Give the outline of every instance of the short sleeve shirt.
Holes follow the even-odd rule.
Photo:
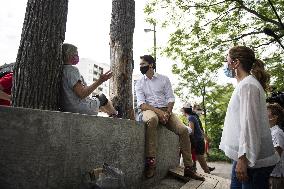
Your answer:
[[[280,127],[276,125],[271,128],[270,127],[273,143],[274,147],[280,147],[284,150],[284,134],[283,130],[279,128]],[[278,177],[284,177],[284,151],[283,151],[281,155],[280,161],[277,163],[274,169],[271,174],[271,176]]]
[[[3,88],[4,90],[2,91],[8,94],[11,95],[12,83],[13,73],[9,73],[7,74],[1,78],[0,79],[0,84]],[[10,106],[10,101],[5,100],[1,99],[0,100],[0,105]]]
[[[78,82],[82,82],[82,84],[86,86],[86,84],[77,67],[70,65],[64,65],[63,69],[62,84],[62,98],[61,100],[63,111],[66,111],[70,112],[88,114],[97,115],[97,114],[99,110],[99,101],[97,98],[93,98],[87,97],[83,99],[77,96],[73,89],[76,83]]]

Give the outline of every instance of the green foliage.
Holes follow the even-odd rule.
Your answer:
[[[223,125],[227,107],[232,93],[234,88],[231,84],[229,84],[224,86],[218,85],[216,85],[211,91],[207,93],[206,100],[206,108],[207,114],[206,121],[206,125],[204,124],[205,120],[204,119],[204,115],[200,117],[203,126],[205,126],[205,129],[210,140],[210,144],[211,148],[215,148],[216,149],[218,148],[220,143]],[[186,125],[188,124],[188,121],[186,117],[182,115],[179,115],[180,120]]]
[[[188,125],[188,119],[183,115],[178,115],[178,117],[182,122],[183,124]]]
[[[211,140],[211,147],[214,148],[218,148],[220,142],[223,125],[227,107],[232,93],[233,91],[233,86],[231,85],[222,86],[218,85],[208,94],[207,102],[206,105],[208,114],[207,119],[207,126],[208,136]]]
[[[252,47],[257,53],[260,59],[265,60],[268,69],[272,76],[272,82],[279,90],[283,90],[284,86],[283,69],[283,50],[273,37],[265,35],[263,31],[265,27],[272,29],[281,39],[284,35],[284,26],[279,20],[267,0],[232,0],[228,1],[218,0],[211,0],[207,1],[201,0],[178,0],[174,1],[164,0],[150,0],[145,9],[145,13],[148,14],[148,19],[157,21],[162,27],[177,28],[170,36],[167,47],[164,52],[168,57],[183,63],[182,67],[175,66],[173,70],[175,74],[181,74],[182,78],[188,79],[188,75],[192,75],[192,71],[196,75],[203,76],[203,84],[215,79],[216,70],[222,66],[226,52],[229,48],[235,45],[244,45]],[[284,12],[284,0],[272,1],[280,18],[283,18]],[[187,74],[179,73],[182,69]],[[193,89],[195,94],[199,93]]]
[[[213,148],[209,150],[209,156],[207,157],[207,161],[212,161],[210,162],[217,161],[222,161],[231,162],[231,160],[220,150],[216,148]]]

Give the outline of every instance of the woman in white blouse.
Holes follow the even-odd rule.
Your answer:
[[[274,104],[270,104],[267,106],[268,110],[268,115],[273,144],[275,149],[280,156],[281,158],[279,162],[276,165],[271,174],[271,189],[283,189],[284,187],[284,151],[283,153],[284,147],[284,133],[282,129],[280,127],[281,123],[283,123],[284,119],[284,110],[279,104],[275,103]]]
[[[231,184],[231,189],[269,189],[269,176],[275,165],[279,160],[279,156],[275,152],[272,142],[271,135],[269,129],[269,123],[267,113],[265,93],[266,83],[269,79],[269,75],[265,72],[263,63],[255,58],[255,54],[250,48],[243,46],[236,46],[231,48],[227,57],[227,63],[224,70],[226,76],[237,79],[238,84],[232,95],[227,109],[221,141],[220,145],[220,149],[224,151],[227,156],[233,160]]]

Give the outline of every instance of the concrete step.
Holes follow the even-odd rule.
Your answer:
[[[216,189],[214,188],[221,189],[225,189],[230,187],[230,180],[211,174],[201,173],[197,173],[201,176],[205,177],[205,181],[194,180],[183,176],[184,174],[184,168],[180,166],[178,166],[178,167],[170,169],[169,172],[170,174],[179,179],[181,179],[184,181],[186,181],[186,184],[181,187],[180,189]]]
[[[206,180],[204,182],[202,181],[194,180],[192,179],[187,182],[186,183],[184,179],[181,179],[181,175],[180,176],[173,175],[171,172],[169,175],[162,180],[157,184],[150,187],[143,188],[148,189],[197,189],[212,189],[210,188],[219,189],[225,189],[230,188],[230,180],[215,175],[202,173],[200,175],[204,176]],[[178,167],[174,169],[170,169],[170,171],[175,171],[177,174],[179,170],[181,174],[183,174],[182,169]]]
[[[159,182],[158,184],[148,187],[145,188],[145,187],[142,189],[180,189],[185,183],[185,182],[175,178],[176,177],[168,176],[166,177]]]

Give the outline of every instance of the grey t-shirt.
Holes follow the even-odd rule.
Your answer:
[[[87,97],[83,99],[79,98],[75,93],[73,90],[73,88],[78,81],[83,83],[82,84],[86,86],[86,84],[77,67],[70,65],[64,65],[63,69],[62,84],[62,99],[61,99],[63,111],[67,111],[70,112],[88,114],[97,115],[97,114],[99,110],[99,106],[100,104],[98,99],[97,98],[93,98]]]

